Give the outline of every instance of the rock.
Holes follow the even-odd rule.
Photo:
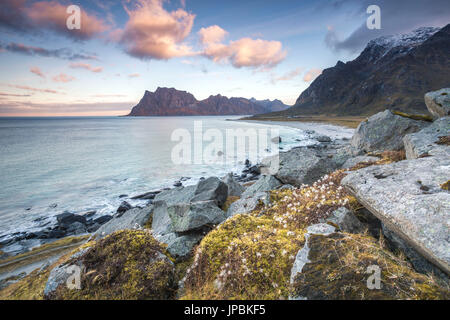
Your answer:
[[[450,157],[450,146],[443,144],[438,144],[440,137],[450,136],[450,117],[443,117],[436,120],[429,126],[415,133],[405,135],[403,139],[407,159],[414,159],[426,156],[441,155]]]
[[[351,211],[344,207],[341,207],[332,212],[331,216],[325,221],[330,222],[338,227],[340,231],[351,233],[362,233],[365,229],[364,225],[363,225]]]
[[[227,216],[229,217],[233,216],[237,214],[243,214],[248,213],[254,210],[260,203],[267,204],[269,203],[269,195],[265,192],[260,192],[249,198],[242,198],[232,203],[227,211]]]
[[[188,186],[184,187],[181,187],[163,191],[154,197],[154,202],[159,201],[165,201],[167,205],[171,205],[179,203],[187,203],[191,201],[191,200],[194,196],[196,188],[196,186]]]
[[[201,181],[197,184],[194,197],[191,200],[191,202],[212,200],[216,202],[219,207],[223,205],[227,199],[228,193],[228,188],[226,184],[222,181],[216,177],[210,177]]]
[[[91,210],[93,211],[88,211],[80,214],[80,215],[85,217],[88,218],[89,218],[96,214],[96,210]]]
[[[172,185],[175,187],[181,187],[182,186],[182,182],[181,181],[177,181]]]
[[[66,236],[66,232],[62,230],[54,229],[56,230],[51,230],[48,234],[48,238],[61,238],[65,236]]]
[[[293,266],[291,270],[290,283],[293,284],[295,279],[299,273],[301,273],[306,263],[312,262],[308,258],[309,253],[310,249],[308,243],[309,237],[314,234],[324,235],[328,235],[336,231],[333,226],[326,224],[316,224],[308,227],[305,236],[305,244],[303,248],[299,250],[295,258]],[[298,297],[293,297],[293,299],[298,300],[304,300],[304,298],[296,296]]]
[[[86,225],[79,222],[75,222],[71,224],[70,224],[67,229],[67,234],[76,234],[74,235],[86,233],[87,231]]]
[[[132,209],[132,207],[128,202],[124,201],[120,204],[120,205],[116,212],[116,213],[120,215],[119,216],[125,212],[131,209]]]
[[[101,226],[102,225],[98,223],[94,223],[90,225],[89,225],[87,229],[88,232],[91,233],[96,232]]]
[[[393,232],[387,228],[383,223],[382,226],[382,230],[385,237],[388,241],[390,248],[394,251],[401,251],[407,257],[409,262],[413,265],[414,269],[421,273],[428,274],[433,274],[437,276],[445,281],[448,281],[448,279],[443,272],[430,263],[426,259],[403,240]]]
[[[376,216],[391,230],[431,262],[448,274],[450,273],[449,231],[450,194],[447,190],[441,189],[441,185],[447,182],[450,164],[450,157],[428,157],[419,159],[402,161],[386,165],[373,166],[351,172],[340,182],[359,202]]]
[[[173,233],[172,222],[168,213],[168,207],[166,201],[161,200],[159,201],[153,201],[154,210],[153,208],[152,230],[154,237],[158,237],[163,236],[167,234]]]
[[[338,165],[333,159],[334,150],[326,150],[314,148],[302,147],[298,147],[286,152],[281,152],[279,155],[279,168],[273,175],[284,184],[290,184],[298,187],[304,184],[310,184],[318,180],[324,175],[329,173],[337,169]],[[271,157],[263,160],[264,167],[270,167],[272,172],[276,167],[277,157]]]
[[[324,143],[330,142],[332,141],[330,137],[325,135],[318,135],[320,136],[316,136],[315,139],[320,142],[326,142]]]
[[[444,88],[439,90],[426,93],[424,97],[426,106],[427,106],[429,112],[436,118],[448,116],[450,115],[450,88]]]
[[[285,184],[277,188],[279,190],[285,190],[289,189],[290,190],[295,189],[295,187],[289,184]]]
[[[415,120],[397,115],[394,115],[389,109],[372,116],[359,124],[351,140],[351,144],[359,153],[380,152],[388,150],[395,151],[403,149],[403,143],[402,138],[407,134],[417,132],[431,123],[428,122]]]
[[[175,258],[177,261],[181,261],[191,256],[193,247],[200,242],[203,237],[203,234],[188,234],[186,235],[176,236],[167,242],[163,241],[160,241],[168,244],[167,249],[171,256]]]
[[[113,216],[109,215],[105,215],[103,216],[102,216],[96,219],[94,219],[94,222],[100,224],[100,225],[105,223],[111,220],[112,218],[113,220]]]
[[[273,138],[272,137],[271,142],[276,143],[281,143],[282,141],[281,137],[278,136]]]
[[[226,185],[227,185],[228,189],[228,196],[236,196],[240,197],[245,188],[237,182],[234,178],[232,173],[230,173],[226,175],[223,180]]]
[[[69,212],[65,212],[56,216],[59,225],[69,225],[75,222],[79,222],[83,224],[86,224],[86,218],[85,216],[77,215]]]
[[[372,156],[362,155],[360,156],[352,157],[345,162],[342,167],[344,169],[348,169],[353,167],[359,163],[364,162],[375,162],[379,160],[380,160],[380,158]]]
[[[253,196],[258,193],[273,190],[277,188],[283,184],[278,180],[278,179],[273,176],[269,175],[263,175],[253,184],[246,189],[242,194],[241,198],[248,198]]]
[[[225,212],[218,208],[214,201],[200,201],[198,202],[194,202],[190,204],[177,204],[167,208],[167,212],[170,218],[173,230],[176,232],[184,232],[197,230],[203,227],[211,227],[221,222],[227,218]]]
[[[137,200],[135,199],[149,200],[153,200],[157,194],[158,194],[162,191],[157,190],[159,191],[152,191],[142,194],[135,196],[134,196],[130,199]]]
[[[153,206],[152,205],[142,208],[134,208],[129,210],[124,213],[119,217],[115,217],[106,223],[101,226],[95,233],[95,237],[99,237],[102,238],[114,232],[119,230],[130,229],[138,229],[143,227],[148,221],[151,216],[153,210]]]

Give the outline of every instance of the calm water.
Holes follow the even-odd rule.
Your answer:
[[[262,124],[226,121],[234,117],[158,117],[136,118],[103,117],[81,118],[0,118],[0,235],[30,229],[37,229],[44,223],[53,221],[55,215],[67,210],[78,213],[97,209],[97,215],[112,214],[123,199],[129,201],[127,197],[119,200],[119,195],[126,194],[132,196],[155,189],[172,186],[174,182],[184,176],[192,177],[184,184],[193,184],[202,176],[221,176],[230,171],[240,172],[247,154],[237,154],[237,162],[225,166],[221,164],[174,165],[171,159],[172,148],[178,143],[171,141],[171,134],[175,129],[184,128],[193,133],[194,121],[202,120],[204,131],[210,128],[222,130],[240,128],[278,128],[283,141],[281,145],[285,150],[294,145],[305,145],[314,143],[299,129]],[[35,222],[36,218],[41,218],[39,222]]]

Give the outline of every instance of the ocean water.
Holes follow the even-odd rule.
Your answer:
[[[268,124],[226,121],[240,117],[217,117],[145,117],[135,118],[121,117],[57,118],[0,118],[0,236],[14,232],[38,230],[44,225],[55,221],[55,216],[67,210],[76,214],[96,209],[98,215],[113,214],[123,200],[136,205],[143,202],[130,200],[132,196],[153,190],[171,186],[182,177],[191,177],[183,185],[195,184],[200,177],[222,176],[229,172],[240,173],[244,166],[249,150],[256,146],[248,146],[244,152],[237,151],[232,161],[212,163],[174,164],[172,157],[172,151],[179,142],[171,140],[174,130],[181,129],[194,135],[194,123],[201,121],[204,133],[209,129],[219,130],[226,137],[226,129],[277,129],[282,139],[280,146],[285,150],[298,145],[308,145],[316,143],[301,129]],[[122,199],[119,195],[128,195]]]

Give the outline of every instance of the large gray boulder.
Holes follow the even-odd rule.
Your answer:
[[[340,183],[365,207],[369,210],[391,230],[432,263],[448,274],[450,274],[450,240],[449,236],[450,224],[450,193],[440,186],[449,180],[450,157],[442,157],[435,156],[412,160],[406,160],[386,165],[374,166],[351,172]]]
[[[429,125],[430,123],[425,121],[415,120],[397,115],[393,114],[389,109],[372,116],[359,124],[351,140],[351,146],[360,153],[379,152],[390,150],[394,151],[403,149],[403,143],[402,138],[407,134],[416,132]]]
[[[170,218],[173,231],[178,232],[194,231],[203,227],[212,226],[218,224],[227,218],[224,211],[217,207],[216,203],[211,200],[209,201],[200,201],[187,204],[177,204],[167,208],[167,213]]]
[[[179,203],[187,203],[191,201],[195,194],[196,186],[188,186],[184,187],[181,187],[175,188],[168,190],[163,191],[155,196],[154,201],[154,202],[159,201],[165,201],[168,206]]]
[[[343,169],[348,169],[353,167],[359,163],[364,162],[375,162],[379,160],[381,160],[377,157],[364,155],[360,155],[360,156],[353,157],[348,159],[342,166]]]
[[[344,207],[340,207],[332,212],[331,216],[325,221],[330,222],[334,225],[338,227],[340,231],[350,233],[360,233],[364,231],[365,227],[351,211]]]
[[[228,196],[236,196],[240,197],[243,192],[244,192],[245,188],[235,180],[232,173],[228,173],[223,179],[224,183],[227,185],[228,189]]]
[[[154,207],[152,221],[152,227],[153,233],[155,237],[164,235],[169,234],[173,232],[172,222],[168,213],[168,207],[166,201],[160,200],[162,201],[156,201],[152,203]]]
[[[248,213],[252,211],[260,204],[268,204],[270,198],[268,192],[260,192],[249,198],[242,198],[232,203],[229,208],[227,212],[227,216],[229,217],[233,216],[237,214],[244,214]]]
[[[193,197],[190,202],[214,200],[218,206],[222,206],[225,202],[228,196],[228,186],[222,181],[216,177],[209,177],[209,178],[202,180],[197,184],[194,197]]]
[[[279,155],[279,170],[273,175],[284,184],[290,184],[297,187],[303,184],[311,184],[319,179],[324,175],[329,173],[337,169],[338,165],[333,158],[335,151],[326,149],[301,147],[291,149],[287,152],[281,152]]]
[[[443,117],[436,120],[429,126],[415,133],[405,135],[403,139],[407,159],[414,159],[426,156],[433,156],[440,155],[450,157],[450,146],[443,144],[438,144],[439,138],[450,135],[450,117]]]
[[[444,88],[439,90],[426,93],[424,97],[425,103],[430,113],[436,118],[448,116],[450,115],[450,88]]]
[[[275,189],[276,189],[282,185],[282,184],[278,179],[273,176],[269,175],[262,175],[255,183],[250,186],[242,193],[241,198],[248,198],[253,196],[257,194],[258,193],[268,191]]]
[[[116,216],[103,225],[95,232],[94,236],[97,237],[102,238],[116,231],[127,229],[138,229],[143,228],[148,221],[152,214],[153,210],[153,206],[151,205],[144,208],[136,208],[129,210],[125,212],[120,216]]]
[[[190,256],[195,245],[199,243],[204,236],[202,233],[196,233],[181,235],[174,233],[170,233],[172,234],[167,235],[163,238],[157,240],[163,243],[167,243],[167,250],[173,258],[174,257],[177,261],[181,261]]]

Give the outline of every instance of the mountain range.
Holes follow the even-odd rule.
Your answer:
[[[241,98],[234,97],[230,98],[220,95],[211,96],[203,100],[197,100],[192,94],[185,91],[181,91],[171,88],[158,87],[155,92],[145,91],[144,95],[137,105],[132,108],[129,116],[181,116],[204,115],[251,115],[277,111],[284,110],[290,107],[277,100],[261,100]]]
[[[424,103],[424,93],[450,86],[450,24],[441,29],[437,28],[424,27],[407,34],[381,37],[370,41],[362,52],[355,60],[345,63],[340,61],[333,67],[324,70],[298,98],[294,106],[285,111],[273,113],[263,116],[287,117],[306,115],[352,116],[367,116],[388,109],[412,113],[427,114],[428,112]]]

